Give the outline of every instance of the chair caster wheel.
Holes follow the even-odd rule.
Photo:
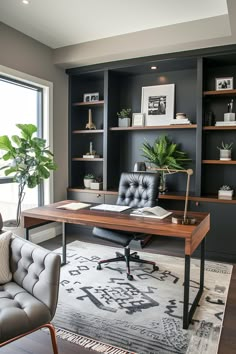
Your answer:
[[[131,274],[127,274],[127,279],[131,281],[134,279],[132,275]]]
[[[159,267],[155,265],[153,267],[153,271],[158,271],[159,269]]]
[[[97,270],[101,270],[102,268],[100,264],[97,265]]]
[[[140,259],[140,256],[136,254],[137,255],[134,255],[135,260],[136,259]]]

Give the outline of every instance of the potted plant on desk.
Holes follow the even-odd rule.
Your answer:
[[[166,175],[168,172],[168,170],[183,170],[187,163],[191,161],[188,157],[187,153],[184,152],[179,149],[177,144],[173,143],[167,136],[163,135],[158,140],[157,138],[152,146],[147,142],[143,143],[142,149],[143,155],[150,163],[159,168],[164,170],[160,172],[160,177],[159,192],[163,193],[167,190],[166,183]]]
[[[32,124],[15,124],[20,130],[20,135],[14,135],[10,138],[5,135],[0,137],[0,150],[2,150],[6,153],[0,159],[4,161],[8,161],[9,162],[0,168],[5,170],[5,176],[13,176],[13,181],[18,183],[18,200],[16,216],[16,220],[10,220],[6,222],[6,226],[13,227],[19,226],[20,222],[21,207],[25,192],[25,187],[33,188],[40,184],[45,179],[49,178],[51,170],[55,170],[57,167],[53,159],[53,155],[46,146],[46,140],[38,137],[32,137],[37,131],[37,127]]]

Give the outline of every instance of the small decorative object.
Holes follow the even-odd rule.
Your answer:
[[[190,120],[187,117],[185,113],[176,113],[176,118],[170,121],[170,124],[176,124],[174,125],[185,124],[191,124]]]
[[[163,169],[160,173],[160,182],[159,189],[160,193],[164,193],[167,191],[166,182],[166,176],[169,169],[179,170],[183,170],[186,164],[192,160],[188,158],[187,153],[186,153],[178,149],[178,145],[172,142],[167,136],[163,135],[156,139],[152,147],[148,142],[143,143],[142,149],[143,155],[151,164],[161,169]]]
[[[210,111],[211,112],[206,112],[205,115],[205,120],[204,122],[205,126],[214,126],[215,122],[215,120],[214,113]]]
[[[102,186],[103,184],[104,183],[100,182],[94,181],[96,182],[91,182],[90,187],[91,189],[96,190],[102,190]]]
[[[227,113],[224,114],[224,121],[228,122],[229,121],[235,121],[235,113],[233,113],[233,98],[230,103],[227,104]]]
[[[218,199],[229,199],[231,200],[233,196],[234,191],[231,187],[227,185],[223,185],[218,192]]]
[[[85,128],[88,129],[96,129],[96,125],[92,122],[92,111],[90,108],[88,111],[88,123],[87,123]]]
[[[140,127],[144,126],[144,116],[145,118],[144,114],[140,113],[133,113],[132,118],[132,126],[140,126]]]
[[[123,109],[119,112],[117,112],[118,120],[118,126],[121,127],[129,127],[131,122],[131,118],[130,117],[131,113],[131,109],[129,108],[125,109]]]
[[[146,166],[145,162],[136,162],[134,166],[134,172],[146,171]]]
[[[217,91],[224,90],[232,90],[233,88],[233,77],[227,77],[223,78],[216,78],[215,81],[216,85],[216,89]]]
[[[217,148],[220,152],[220,160],[227,161],[231,160],[231,152],[233,143],[228,144],[223,142],[223,140],[221,146],[222,147],[217,147]]]
[[[86,93],[83,98],[84,102],[90,102],[99,101],[99,93]]]
[[[85,188],[86,188],[90,189],[91,187],[91,183],[94,182],[95,178],[96,177],[92,174],[86,174],[84,177],[84,184]]]
[[[87,152],[84,156],[83,154],[83,158],[98,158],[101,156],[95,153],[97,152],[94,150],[93,149],[93,144],[94,143],[90,142],[89,152]]]
[[[168,84],[170,85],[165,85],[147,86],[142,88],[142,95],[141,110],[144,115],[145,113],[146,126],[169,125],[171,121],[174,117],[174,100],[175,84]]]

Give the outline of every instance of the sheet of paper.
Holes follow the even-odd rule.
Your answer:
[[[62,209],[73,210],[77,210],[85,208],[90,206],[91,204],[82,203],[78,202],[80,203],[71,203],[65,204],[61,206],[59,206],[56,208]]]
[[[115,205],[109,204],[102,204],[95,206],[90,208],[90,209],[97,210],[109,211],[120,212],[124,211],[131,208],[132,207],[126,206]]]

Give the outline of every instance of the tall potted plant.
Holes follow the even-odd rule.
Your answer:
[[[173,143],[167,136],[163,135],[156,139],[153,145],[151,145],[147,142],[143,143],[142,148],[143,156],[152,164],[161,169],[164,169],[164,171],[160,171],[160,180],[159,191],[163,193],[166,191],[166,175],[169,169],[179,170],[184,169],[187,163],[192,160],[188,158],[187,153],[180,150],[177,144]]]
[[[37,127],[32,124],[19,124],[15,125],[20,129],[20,135],[14,135],[10,138],[6,135],[0,136],[0,149],[5,152],[1,159],[1,160],[9,162],[0,168],[3,169],[6,176],[12,176],[14,181],[18,183],[18,202],[17,206],[16,219],[12,226],[19,226],[21,210],[21,206],[25,193],[25,187],[33,188],[40,184],[45,179],[49,178],[51,170],[55,170],[57,166],[54,161],[52,154],[46,145],[46,140],[33,136],[37,131]]]

